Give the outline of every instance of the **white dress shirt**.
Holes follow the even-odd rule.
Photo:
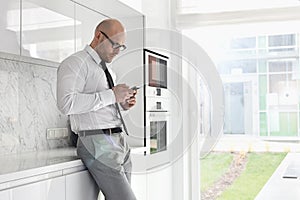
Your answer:
[[[78,52],[65,59],[60,65],[57,72],[57,102],[59,110],[63,113],[70,116],[71,129],[75,132],[83,130],[89,130],[111,128],[121,126],[121,121],[117,113],[115,105],[116,101],[114,93],[109,87],[105,74],[100,64],[101,60],[99,56],[94,49],[87,45],[84,50]],[[116,76],[108,66],[108,69],[112,76],[115,83]]]

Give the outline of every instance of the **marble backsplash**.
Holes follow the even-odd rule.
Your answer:
[[[67,127],[67,117],[60,113],[56,106],[56,73],[58,65],[57,63],[31,58],[23,57],[4,53],[0,53],[0,155],[30,151],[35,151],[69,146],[69,139],[46,140],[46,128]]]

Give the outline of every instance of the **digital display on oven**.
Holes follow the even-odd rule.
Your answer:
[[[149,75],[149,86],[164,88],[167,88],[167,60],[155,56],[149,55],[148,56]]]

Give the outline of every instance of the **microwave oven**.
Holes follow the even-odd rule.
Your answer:
[[[152,50],[145,49],[144,52],[144,63],[146,67],[148,76],[148,86],[152,87],[161,88],[167,88],[167,81],[168,83],[167,76],[168,78],[167,71],[168,61],[168,57],[156,52],[150,51]]]

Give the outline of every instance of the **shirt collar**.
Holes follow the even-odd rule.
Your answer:
[[[89,45],[86,45],[85,49],[84,49],[93,59],[96,63],[98,65],[100,64],[101,60],[99,56],[95,50]]]

